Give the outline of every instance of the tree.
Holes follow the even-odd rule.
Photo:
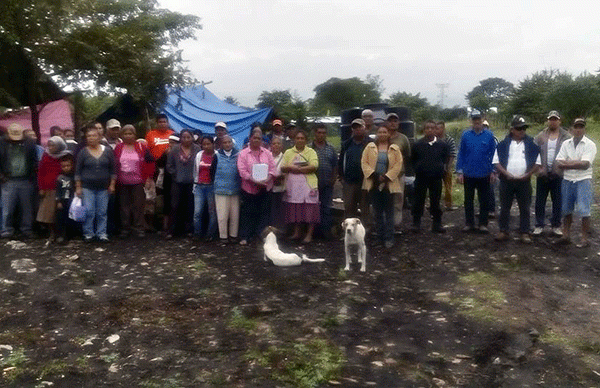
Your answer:
[[[387,101],[390,106],[402,106],[410,108],[413,121],[418,122],[422,122],[428,119],[436,118],[438,109],[430,104],[426,97],[420,97],[420,93],[414,94],[406,92],[397,92],[392,94]]]
[[[271,91],[263,91],[258,98],[257,108],[273,108],[274,114],[275,116],[280,118],[287,122],[293,121],[300,127],[304,128],[306,123],[307,109],[307,103],[301,99],[298,95],[293,94],[288,90],[273,90]]]
[[[177,46],[180,41],[195,37],[195,31],[201,27],[198,16],[184,15],[159,8],[156,0],[4,0],[0,20],[0,32],[12,42],[25,48],[44,71],[56,77],[61,84],[75,86],[90,82],[98,89],[109,91],[126,91],[135,98],[158,106],[166,99],[168,86],[177,88],[191,81],[183,64],[183,60]]]
[[[239,100],[232,96],[226,96],[224,99],[224,101],[230,104],[238,106],[240,105]]]
[[[554,84],[560,79],[572,77],[570,75],[554,70],[545,70],[533,74],[522,81],[516,87],[507,107],[507,119],[511,116],[517,114],[523,115],[536,122],[542,122],[546,120],[548,111],[556,108],[549,109],[546,100],[548,94]]]
[[[503,108],[510,98],[514,90],[514,85],[511,83],[501,78],[490,78],[480,81],[479,85],[478,85],[465,96],[468,101],[470,106],[486,112],[490,107],[495,107],[499,109]]]
[[[544,99],[545,109],[545,113],[551,110],[557,110],[561,113],[562,121],[565,125],[569,125],[576,117],[581,117],[598,116],[600,105],[600,90],[599,77],[588,73],[584,73],[574,79],[570,76],[563,76],[558,78],[550,87]]]
[[[381,83],[378,76],[371,76],[371,81],[366,82],[357,77],[349,78],[348,79],[332,78],[314,88],[315,94],[312,105],[312,110],[318,114],[339,114],[342,110],[367,104],[381,102]]]
[[[273,108],[273,110],[277,112],[281,110],[285,106],[291,103],[292,99],[292,95],[290,90],[274,90],[270,91],[264,91],[259,95],[258,99],[257,108]]]

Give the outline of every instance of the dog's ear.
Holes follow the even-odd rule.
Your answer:
[[[355,219],[355,224],[358,225],[362,225],[362,223],[360,219],[358,218]]]
[[[345,228],[347,224],[347,222],[345,219],[341,224],[342,228]]]

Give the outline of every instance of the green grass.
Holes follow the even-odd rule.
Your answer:
[[[288,344],[280,347],[271,347],[266,351],[253,350],[246,354],[246,359],[252,362],[256,362],[270,371],[272,379],[279,381],[289,386],[304,388],[313,388],[340,376],[341,369],[346,360],[342,351],[334,345],[327,341],[319,339],[315,339],[305,343]]]
[[[238,307],[234,307],[231,312],[228,322],[228,328],[235,329],[247,331],[254,331],[257,326],[256,320],[245,317],[241,311]]]

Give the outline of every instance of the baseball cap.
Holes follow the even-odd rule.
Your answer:
[[[550,119],[554,117],[558,119],[560,119],[561,118],[559,112],[555,110],[553,110],[549,112],[547,119]]]
[[[115,128],[121,128],[121,125],[119,121],[115,119],[109,119],[106,124],[106,128],[108,129]]]
[[[356,124],[361,126],[365,126],[365,121],[362,119],[357,118],[352,121],[351,126],[354,126]]]
[[[15,141],[19,141],[23,139],[24,135],[24,129],[20,124],[16,123],[13,123],[8,126],[7,131],[8,136],[10,140]]]
[[[578,118],[576,118],[573,123],[574,126],[579,124],[585,126],[586,124],[586,120],[584,118],[580,117]]]
[[[511,127],[516,128],[521,128],[525,127],[526,129],[529,125],[526,122],[526,121],[524,117],[520,115],[516,115],[513,119],[511,123]]]
[[[392,112],[392,113],[387,114],[386,116],[386,120],[391,120],[389,119],[393,118],[399,119],[399,116],[395,113]]]
[[[272,124],[273,126],[278,125],[283,126],[283,124],[282,120],[278,119],[274,119],[276,120],[273,120]]]
[[[473,109],[470,114],[470,118],[481,118],[482,116],[481,112],[479,110],[475,109]]]
[[[227,129],[227,126],[225,122],[218,122],[215,124],[215,128],[220,127],[226,129]]]

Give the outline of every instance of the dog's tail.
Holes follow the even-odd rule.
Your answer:
[[[306,254],[303,254],[302,257],[302,261],[305,262],[323,262],[326,260],[324,259],[311,259],[306,256]]]

